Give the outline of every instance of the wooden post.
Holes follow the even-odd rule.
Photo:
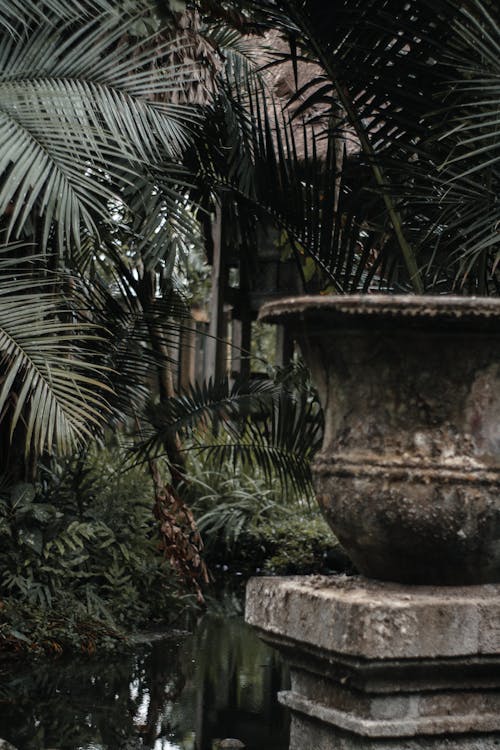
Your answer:
[[[213,259],[211,281],[211,297],[209,309],[210,320],[209,325],[209,337],[207,341],[205,367],[205,377],[218,379],[224,374],[226,367],[223,350],[228,345],[225,341],[224,294],[226,283],[227,270],[224,263],[222,245],[222,212],[221,207],[217,206],[215,218],[212,226],[213,248]]]
[[[195,368],[196,364],[195,358],[196,356],[196,323],[194,319],[182,321],[180,352],[180,390],[184,391],[188,390],[190,385],[194,384],[196,376]]]
[[[233,347],[232,354],[232,372],[239,375],[243,378],[249,378],[250,374],[251,361],[250,357],[251,349],[251,317],[245,316],[242,320],[232,319],[232,343]]]
[[[279,367],[285,367],[290,363],[293,358],[294,349],[293,340],[290,336],[286,327],[282,325],[276,326],[276,347],[275,364]]]

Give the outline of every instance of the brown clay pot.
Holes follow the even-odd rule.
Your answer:
[[[369,577],[416,584],[473,584],[500,581],[500,299],[370,295],[337,297],[299,297],[270,303],[261,310],[261,320],[289,325],[312,372],[324,408],[326,427],[324,442],[313,468],[317,497],[327,521],[361,573]]]

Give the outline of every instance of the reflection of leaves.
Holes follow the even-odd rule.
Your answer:
[[[144,747],[143,727],[138,724],[137,719],[152,693],[156,689],[161,697],[158,708],[160,716],[169,700],[177,700],[185,683],[179,659],[179,641],[166,639],[151,645],[137,646],[135,653],[102,660],[74,659],[70,662],[61,659],[56,663],[35,664],[31,669],[18,670],[13,674],[0,674],[0,703],[9,704],[9,712],[0,712],[0,736],[6,737],[22,750],[43,750],[48,747],[66,748],[87,747],[102,747],[111,750],[128,750]]]
[[[228,729],[217,723],[217,716],[253,713],[256,726],[255,746],[262,744],[275,750],[288,747],[286,732],[282,733],[281,715],[275,700],[275,688],[285,688],[286,676],[277,653],[262,642],[234,611],[238,606],[237,598],[225,595],[218,609],[214,606],[214,615],[211,610],[200,622],[194,635],[186,641],[184,667],[188,676],[187,689],[181,697],[180,706],[173,709],[177,726],[181,724],[182,711],[189,710],[187,690],[195,688],[198,698],[203,695],[205,718],[205,731],[208,745],[215,737],[226,736],[218,732]],[[227,690],[226,704],[220,705],[220,685],[239,686],[235,691]],[[264,707],[271,708],[272,718],[271,725],[266,725],[259,713]],[[244,739],[245,727],[234,722],[233,727],[234,736]],[[271,688],[266,680],[269,675],[275,687]],[[192,703],[197,698],[191,694]]]
[[[42,664],[14,675],[3,675],[0,691],[0,701],[9,703],[8,715],[0,714],[0,735],[8,738],[15,746],[28,750],[41,750],[47,747],[86,747],[94,744],[117,749],[122,747],[126,737],[139,737],[132,720],[137,705],[129,685],[140,678],[143,659],[129,656],[120,660],[110,661],[105,665],[89,660],[76,660],[72,663]]]
[[[143,747],[151,747],[157,739],[167,739],[177,747],[191,747],[184,742],[193,730],[194,707],[204,695],[204,721],[209,732],[214,729],[213,698],[221,681],[239,674],[249,676],[258,693],[263,695],[263,664],[277,669],[274,675],[279,685],[282,675],[275,656],[244,624],[240,615],[241,603],[236,598],[224,599],[215,616],[205,616],[192,636],[179,642],[179,637],[164,639],[145,646],[136,646],[136,653],[104,660],[78,659],[39,663],[12,673],[0,673],[0,704],[8,705],[8,710],[0,711],[0,734],[22,750],[43,750],[49,747],[71,749],[75,748],[100,747],[110,750],[133,750]],[[228,697],[227,705],[217,706],[223,710],[236,708]],[[238,698],[240,707],[244,708],[245,690]],[[283,749],[286,743],[274,742],[270,747]],[[148,744],[148,730],[154,739]],[[209,696],[204,688],[211,685]],[[268,692],[264,700],[272,699]],[[148,704],[147,717],[143,712]],[[273,725],[279,724],[274,716]]]

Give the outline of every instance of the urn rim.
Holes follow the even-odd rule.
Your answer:
[[[258,319],[263,322],[270,323],[333,320],[339,325],[348,324],[364,320],[388,320],[404,322],[417,322],[449,325],[455,322],[471,323],[481,327],[487,323],[488,327],[500,321],[500,298],[421,295],[354,294],[333,296],[309,295],[287,297],[264,304],[260,309]]]

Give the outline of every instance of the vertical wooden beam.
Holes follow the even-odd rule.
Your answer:
[[[198,383],[205,379],[207,371],[206,362],[206,350],[208,339],[207,335],[208,331],[208,323],[196,323],[195,344],[195,382]]]
[[[230,308],[223,305],[223,310],[220,322],[217,346],[217,365],[216,374],[218,378],[222,377],[228,373],[230,369],[229,325],[230,321]],[[225,287],[225,279],[224,281],[224,289]]]
[[[241,339],[241,365],[240,372],[242,377],[248,379],[250,378],[251,366],[251,352],[252,330],[252,320],[249,312],[246,312],[242,317],[241,326],[242,330]]]
[[[286,367],[291,361],[293,357],[294,349],[293,339],[291,337],[286,327],[287,326],[280,325],[276,327],[276,347],[275,364],[279,367]]]
[[[180,329],[176,325],[175,333],[173,329],[169,337],[170,341],[168,347],[169,355],[172,359],[171,366],[173,389],[175,394],[179,394],[181,371],[181,345],[182,347],[181,333]]]
[[[184,391],[188,390],[190,385],[194,384],[196,376],[195,367],[196,369],[196,322],[192,319],[183,321],[182,325],[180,349],[180,390]]]
[[[224,356],[223,351],[227,344],[224,340],[225,337],[224,302],[224,294],[226,283],[227,270],[224,265],[222,242],[222,212],[221,207],[217,205],[215,217],[212,227],[213,251],[213,257],[211,281],[211,298],[209,308],[209,337],[207,341],[205,367],[205,377],[220,378],[225,372]]]
[[[233,347],[232,354],[232,372],[244,378],[249,378],[251,367],[251,319],[249,315],[245,314],[242,320],[233,319],[232,324],[232,343]]]
[[[231,355],[231,370],[233,375],[239,375],[241,371],[242,341],[242,322],[234,317],[231,322],[231,342],[232,346]]]

